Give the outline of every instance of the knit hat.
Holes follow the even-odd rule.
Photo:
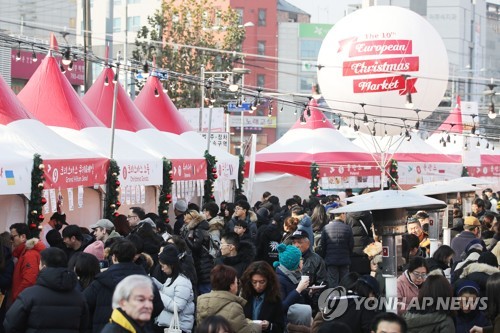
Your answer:
[[[375,278],[370,275],[363,275],[358,278],[358,281],[360,281],[366,284],[373,292],[377,297],[380,293],[380,288],[378,282]]]
[[[179,200],[175,203],[174,208],[175,209],[180,212],[183,213],[188,209],[188,205],[187,205],[186,201],[182,200]]]
[[[88,245],[84,250],[85,253],[88,253],[93,255],[100,261],[104,260],[104,244],[102,241],[98,240]]]
[[[297,247],[290,245],[286,245],[282,243],[277,246],[278,256],[278,262],[274,262],[272,266],[276,267],[279,265],[285,266],[284,267],[289,270],[292,271],[296,270],[299,266],[300,260],[302,256],[301,251]]]
[[[496,256],[492,253],[488,251],[481,253],[478,259],[478,263],[484,263],[489,265],[490,266],[498,268],[498,261]]]
[[[455,288],[455,294],[456,296],[460,296],[460,294],[466,291],[471,289],[475,291],[476,295],[480,295],[480,286],[475,282],[471,280],[463,279],[461,279],[457,281]]]
[[[174,245],[170,244],[170,245],[165,246],[162,251],[159,255],[159,260],[162,264],[171,265],[179,263],[179,253],[177,249]]]
[[[482,252],[486,250],[486,247],[484,241],[480,239],[475,239],[471,241],[470,241],[465,248],[464,252],[468,254],[473,250],[480,251]]]

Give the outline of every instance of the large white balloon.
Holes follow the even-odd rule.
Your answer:
[[[385,129],[390,135],[400,133],[403,125],[414,126],[417,119],[416,108],[420,119],[427,117],[439,104],[447,87],[448,73],[448,57],[443,41],[431,24],[415,12],[396,6],[373,6],[356,11],[340,20],[329,32],[323,42],[318,57],[318,79],[322,93],[329,106],[336,112],[340,112],[350,119],[356,111],[356,124],[365,132],[371,131],[375,121],[377,135],[382,135]],[[362,103],[370,121],[368,125],[363,124],[363,112]],[[412,106],[407,104],[408,93],[411,93]]]

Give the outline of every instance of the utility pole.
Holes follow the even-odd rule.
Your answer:
[[[92,71],[92,65],[89,59],[89,55],[92,51],[92,46],[91,23],[91,17],[90,0],[83,0],[83,11],[84,33],[84,49],[85,55],[84,60],[85,74],[84,78],[85,92],[88,91],[93,82]]]

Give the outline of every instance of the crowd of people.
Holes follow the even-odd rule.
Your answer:
[[[398,258],[397,314],[386,310],[386,304],[381,241],[374,232],[371,212],[337,213],[334,209],[344,204],[337,195],[306,198],[290,197],[282,207],[277,197],[266,191],[261,200],[251,206],[244,195],[237,196],[234,202],[206,203],[201,207],[179,199],[174,205],[175,222],[171,225],[152,213],[146,213],[141,207],[132,207],[127,215],[120,215],[113,221],[101,219],[87,228],[68,223],[64,214],[54,213],[36,238],[26,223],[14,223],[0,238],[0,318],[3,322],[2,332],[167,332],[200,333],[361,332],[500,332],[500,237],[497,194],[488,189],[472,203],[472,215],[463,217],[459,206],[454,212],[451,246],[441,245],[431,256],[428,232],[429,216],[424,210],[408,216],[407,233],[402,238],[402,258]]]

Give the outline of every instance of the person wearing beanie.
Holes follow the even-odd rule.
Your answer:
[[[185,200],[179,199],[174,205],[174,209],[175,221],[173,231],[174,235],[180,235],[181,228],[183,227],[184,223],[184,216],[188,208],[188,206]]]
[[[491,323],[487,318],[486,314],[481,310],[479,308],[480,304],[478,299],[480,296],[480,288],[478,284],[473,281],[464,279],[457,283],[456,283],[454,288],[455,296],[461,298],[460,309],[456,312],[455,323],[456,332],[470,332],[473,326],[485,327],[491,325]]]
[[[154,322],[162,331],[169,326],[174,313],[174,304],[178,313],[180,327],[183,332],[188,333],[192,333],[195,310],[193,288],[191,281],[184,275],[180,263],[178,249],[174,245],[170,244],[165,246],[159,256],[159,261],[162,270],[167,276],[167,280],[163,284],[154,278],[153,279],[159,290],[164,307],[159,316],[155,318]]]
[[[83,252],[91,254],[95,256],[99,261],[103,261],[104,259],[104,244],[101,240],[96,240],[96,241],[90,244],[85,248]]]
[[[273,265],[276,269],[281,294],[283,311],[287,314],[289,307],[293,304],[307,304],[307,293],[303,293],[309,285],[309,278],[302,278],[301,274],[302,262],[301,263],[302,253],[298,248],[292,245],[286,245],[282,243],[278,245],[278,261],[273,263]]]

